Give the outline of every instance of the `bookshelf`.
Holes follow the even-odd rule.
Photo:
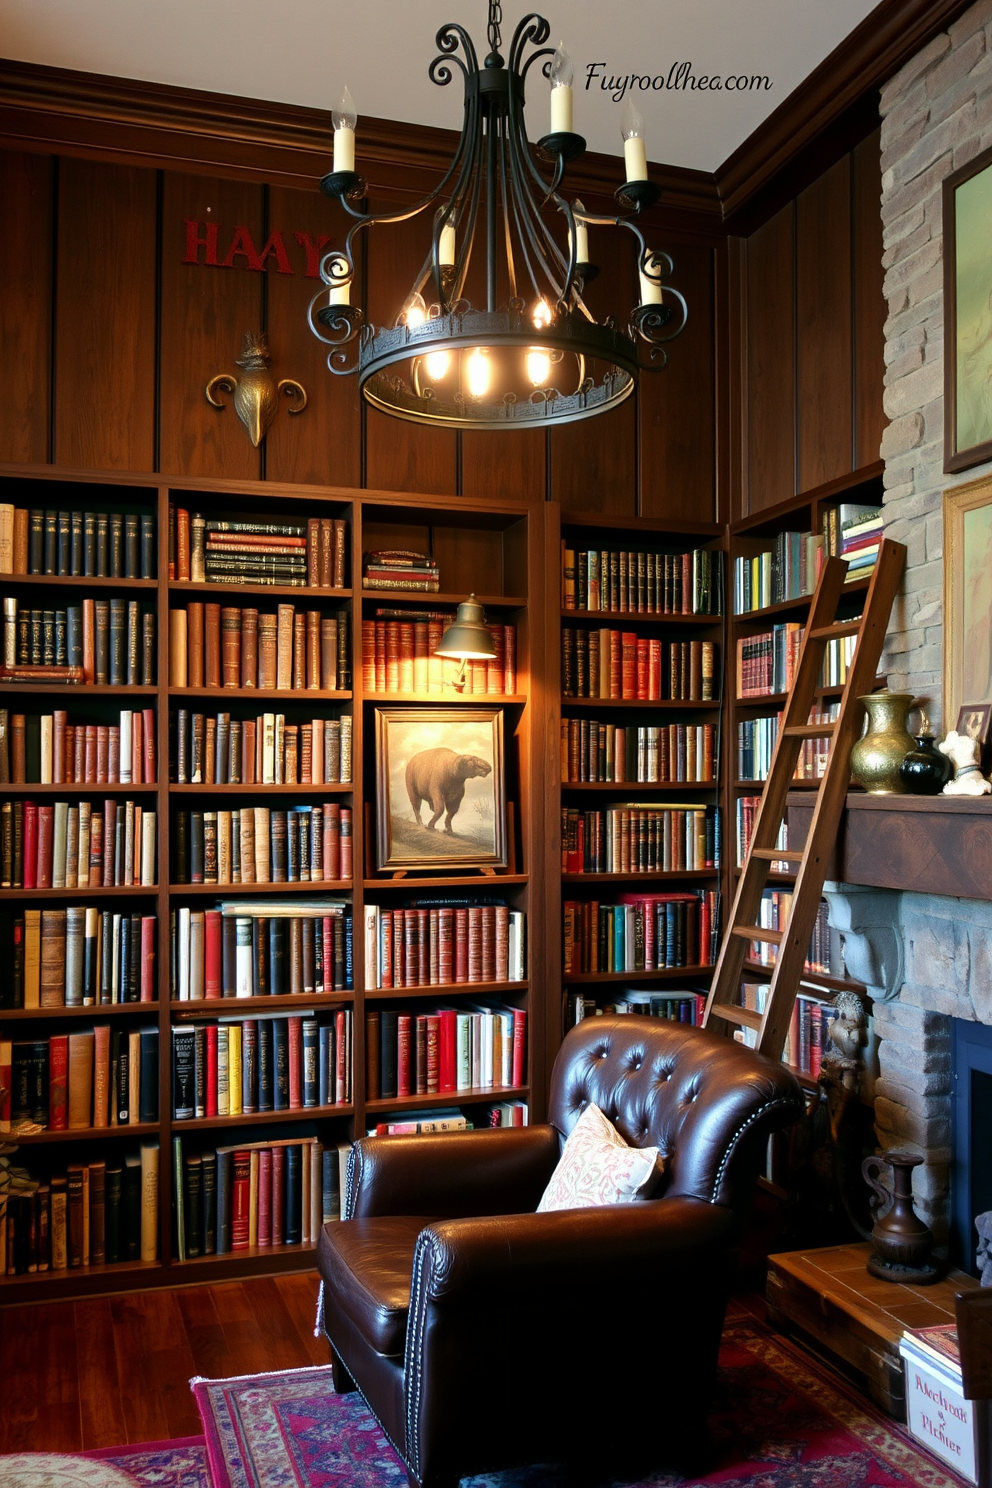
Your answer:
[[[549,778],[547,825],[549,865],[558,892],[547,914],[549,949],[547,1039],[554,1048],[581,1008],[587,1013],[610,1005],[623,992],[658,995],[671,1009],[679,991],[702,992],[710,981],[709,957],[697,954],[700,909],[683,907],[705,895],[718,915],[720,894],[720,725],[725,627],[723,593],[724,528],[709,524],[664,526],[650,520],[563,513],[548,534],[549,669],[554,665],[558,706],[549,722],[548,770]],[[652,932],[655,947],[610,946],[602,927],[618,916],[604,907],[643,893],[684,896],[675,930],[676,944],[662,946],[658,919]],[[682,561],[695,550],[708,553],[706,574],[715,595],[711,607],[693,587],[702,570]],[[597,688],[594,633],[620,630],[621,676],[616,678],[617,639],[600,636],[599,656],[609,643],[612,677],[601,659]],[[702,665],[696,660],[705,644],[713,667],[712,681],[702,686]],[[643,917],[660,911],[636,908],[638,939]],[[622,673],[625,643],[634,669]],[[571,658],[592,654],[587,670]],[[612,970],[620,955],[632,969]],[[582,956],[576,954],[574,940],[583,934]],[[680,607],[683,577],[687,604]],[[622,730],[623,769],[618,769]]]
[[[41,1180],[157,1142],[159,1174],[154,1261],[129,1260],[0,1277],[1,1304],[311,1267],[313,1242],[261,1245],[179,1261],[173,1212],[173,1140],[181,1137],[184,1157],[236,1144],[286,1143],[344,1146],[373,1126],[427,1108],[458,1109],[479,1124],[493,1102],[520,1101],[541,1111],[545,1077],[543,901],[539,888],[545,847],[535,826],[541,734],[533,715],[544,662],[543,641],[533,622],[534,595],[542,601],[544,513],[520,502],[204,480],[185,481],[10,466],[0,469],[0,499],[26,509],[116,511],[154,517],[157,567],[151,580],[3,574],[0,592],[27,602],[44,587],[46,603],[77,603],[76,595],[137,598],[155,614],[155,677],[151,686],[59,686],[42,680],[0,685],[0,710],[39,715],[63,709],[84,723],[112,726],[123,707],[154,710],[157,780],[135,784],[1,784],[0,799],[16,802],[133,800],[158,816],[156,882],[146,886],[2,890],[0,925],[24,911],[81,904],[157,918],[155,977],[149,1000],[88,1007],[0,1007],[0,1039],[23,1044],[106,1026],[124,1036],[139,1029],[158,1032],[158,1120],[19,1136],[13,1161]],[[378,871],[375,850],[375,712],[378,707],[465,709],[482,705],[503,715],[509,858],[505,871]],[[268,903],[341,900],[352,923],[351,983],[331,990],[182,1002],[174,996],[169,917],[208,910],[224,901]],[[307,1016],[326,1026],[349,1014],[351,1071],[347,1089],[319,1106],[173,1119],[172,1034],[262,1014]],[[263,688],[174,681],[170,669],[170,613],[192,603],[273,611],[280,605],[348,617],[347,677],[334,688]],[[526,1014],[525,1058],[512,1083],[433,1094],[369,1094],[366,1085],[366,1014],[388,1010],[414,1018],[439,1006],[467,1011],[477,1001]],[[472,590],[480,596],[489,622],[514,626],[517,668],[511,693],[396,693],[370,690],[363,675],[362,620],[375,621],[377,609],[452,611]],[[437,898],[454,907],[487,897],[526,917],[523,977],[376,987],[367,975],[363,930],[368,906],[391,912],[418,898]],[[216,815],[261,809],[278,813],[326,803],[352,811],[352,871],[332,879],[259,883],[182,882],[177,874],[176,813]],[[168,569],[170,511],[202,512],[214,519],[303,524],[318,516],[347,523],[344,585],[338,588],[180,579]],[[178,711],[230,716],[232,725],[277,712],[300,730],[315,718],[351,721],[351,778],[318,783],[175,780]],[[439,563],[443,590],[435,594],[361,588],[363,551],[408,547],[432,553]]]

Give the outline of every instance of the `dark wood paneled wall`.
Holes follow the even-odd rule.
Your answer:
[[[877,461],[883,426],[883,317],[879,136],[877,129],[829,167],[743,242],[743,293],[744,345],[741,394],[744,434],[741,515],[750,515]]]
[[[344,215],[318,193],[232,174],[209,175],[121,162],[3,150],[0,154],[0,268],[0,327],[14,367],[7,417],[0,421],[0,459],[187,476],[328,483],[430,493],[560,500],[567,509],[714,521],[720,515],[715,458],[717,347],[714,286],[725,243],[719,232],[665,231],[663,214],[650,226],[650,246],[668,249],[675,263],[671,281],[685,293],[690,309],[687,331],[671,346],[669,367],[643,375],[641,390],[614,414],[550,432],[467,434],[419,429],[360,406],[356,379],[333,376],[305,321],[306,307],[320,281],[306,276],[319,250],[341,240]],[[244,331],[268,330],[274,374],[303,381],[310,405],[297,417],[282,406],[261,450],[253,449],[231,406],[213,409],[203,391],[210,376],[236,369]],[[420,220],[371,233],[359,271],[373,319],[391,322],[424,258],[424,230]],[[601,230],[592,237],[601,272],[588,297],[595,312],[624,322],[637,293],[632,241],[627,234]],[[269,252],[262,270],[251,266],[250,251],[261,254],[277,229],[286,253]],[[401,199],[405,189],[382,167],[383,191]],[[187,221],[201,240],[194,263],[188,262]]]

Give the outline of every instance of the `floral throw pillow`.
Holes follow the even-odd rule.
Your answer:
[[[598,1107],[590,1103],[579,1118],[566,1141],[558,1164],[538,1206],[538,1212],[626,1203],[645,1197],[654,1190],[664,1167],[657,1147],[633,1147],[628,1145]]]

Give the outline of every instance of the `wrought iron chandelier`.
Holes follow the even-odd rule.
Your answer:
[[[440,28],[428,77],[446,87],[460,69],[465,87],[464,124],[452,162],[437,187],[411,208],[378,212],[364,209],[365,182],[354,168],[355,110],[347,88],[334,114],[334,167],[320,185],[354,219],[342,248],[331,249],[320,263],[324,288],[310,302],[310,330],[329,347],[328,368],[337,375],[357,373],[363,395],[373,407],[416,424],[467,429],[507,429],[554,425],[583,419],[616,407],[632,393],[640,370],[657,370],[668,361],[664,345],[682,331],[687,317],[686,301],[666,280],[673,267],[668,253],[648,248],[636,219],[661,193],[648,179],[642,119],[628,102],[622,125],[627,180],[615,192],[619,215],[596,216],[560,192],[566,166],[585,151],[585,140],[572,129],[572,63],[563,48],[544,47],[551,31],[547,19],[530,13],[515,28],[506,62],[500,52],[501,6],[489,0],[488,55],[480,68],[472,40],[462,26],[451,22]],[[352,302],[356,236],[373,225],[403,222],[433,209],[427,256],[392,325],[375,327]],[[598,272],[588,250],[589,228],[626,228],[636,241],[640,296],[623,329],[611,317],[598,321],[585,304],[584,290]],[[535,145],[549,178],[537,166],[523,120],[527,73],[537,61],[551,86],[551,129]],[[477,232],[485,244],[485,309],[475,308],[465,293]],[[550,230],[559,215],[564,221],[564,247]]]

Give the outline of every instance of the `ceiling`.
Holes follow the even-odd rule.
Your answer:
[[[461,126],[461,84],[438,88],[426,76],[439,26],[455,19],[470,32],[481,60],[487,51],[485,0],[293,0],[285,5],[258,0],[0,0],[0,49],[8,59],[320,108],[332,108],[346,82],[360,114],[451,128]],[[587,0],[547,0],[552,45],[563,39],[575,65],[575,128],[595,151],[621,155],[620,119],[625,104],[601,84],[638,73],[665,85],[636,91],[636,103],[645,120],[648,157],[654,161],[714,171],[874,7],[870,0],[639,0],[594,4]],[[742,91],[669,87],[679,63],[698,78],[767,78],[770,85]],[[549,128],[546,83],[533,71],[529,78],[528,133],[535,139]],[[503,53],[523,7],[505,6]]]

